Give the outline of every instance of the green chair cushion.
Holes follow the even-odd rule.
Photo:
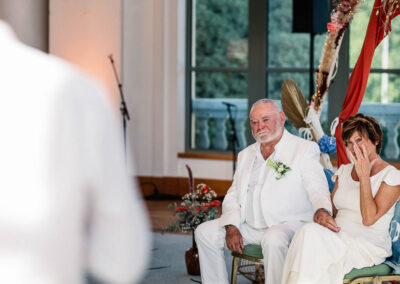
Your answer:
[[[344,279],[353,279],[362,277],[375,276],[383,276],[388,275],[392,272],[392,268],[387,265],[383,263],[378,265],[377,265],[360,269],[354,269],[349,272],[349,273],[345,275]],[[249,244],[245,246],[242,254],[245,255],[253,257],[262,259],[263,257],[261,245]]]
[[[353,279],[362,277],[375,276],[383,276],[391,274],[392,268],[387,265],[383,263],[378,265],[377,265],[360,269],[354,269],[344,276],[344,279]]]
[[[260,245],[250,244],[246,245],[245,245],[242,251],[242,254],[245,255],[250,256],[255,258],[259,258],[261,259],[263,258],[262,249]]]

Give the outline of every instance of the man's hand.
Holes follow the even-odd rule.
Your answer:
[[[335,232],[339,232],[340,231],[340,227],[338,227],[334,219],[326,210],[321,208],[314,214],[314,222],[326,227],[331,230]]]
[[[226,242],[228,249],[232,250],[230,251],[235,251],[240,253],[241,254],[244,246],[242,237],[238,228],[232,225],[226,228]]]

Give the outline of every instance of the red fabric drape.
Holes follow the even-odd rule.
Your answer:
[[[374,6],[370,18],[362,49],[354,69],[350,77],[346,94],[343,104],[341,112],[339,115],[339,123],[336,129],[337,157],[338,166],[349,163],[344,144],[341,138],[342,129],[341,125],[351,116],[355,115],[358,111],[362,101],[368,80],[372,59],[376,48],[385,36],[384,33],[384,25],[386,17],[386,11],[383,10],[383,5],[381,0],[375,0]],[[400,9],[398,9],[390,16],[390,20],[386,30],[388,34],[391,29],[390,21],[400,13]],[[377,11],[379,11],[378,16]]]

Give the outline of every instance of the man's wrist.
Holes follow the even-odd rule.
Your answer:
[[[314,215],[317,214],[318,211],[321,210],[325,211],[326,212],[332,217],[333,217],[333,216],[332,212],[328,210],[325,208],[321,208],[317,209]]]
[[[230,224],[226,225],[224,227],[226,231],[231,227],[234,227],[234,225]]]

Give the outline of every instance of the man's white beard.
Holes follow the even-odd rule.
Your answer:
[[[281,132],[281,128],[277,127],[275,132],[272,133],[268,135],[269,131],[267,130],[261,131],[255,134],[253,132],[253,136],[255,140],[259,143],[267,143],[272,141],[279,137],[279,136]],[[265,134],[267,135],[264,135]]]

